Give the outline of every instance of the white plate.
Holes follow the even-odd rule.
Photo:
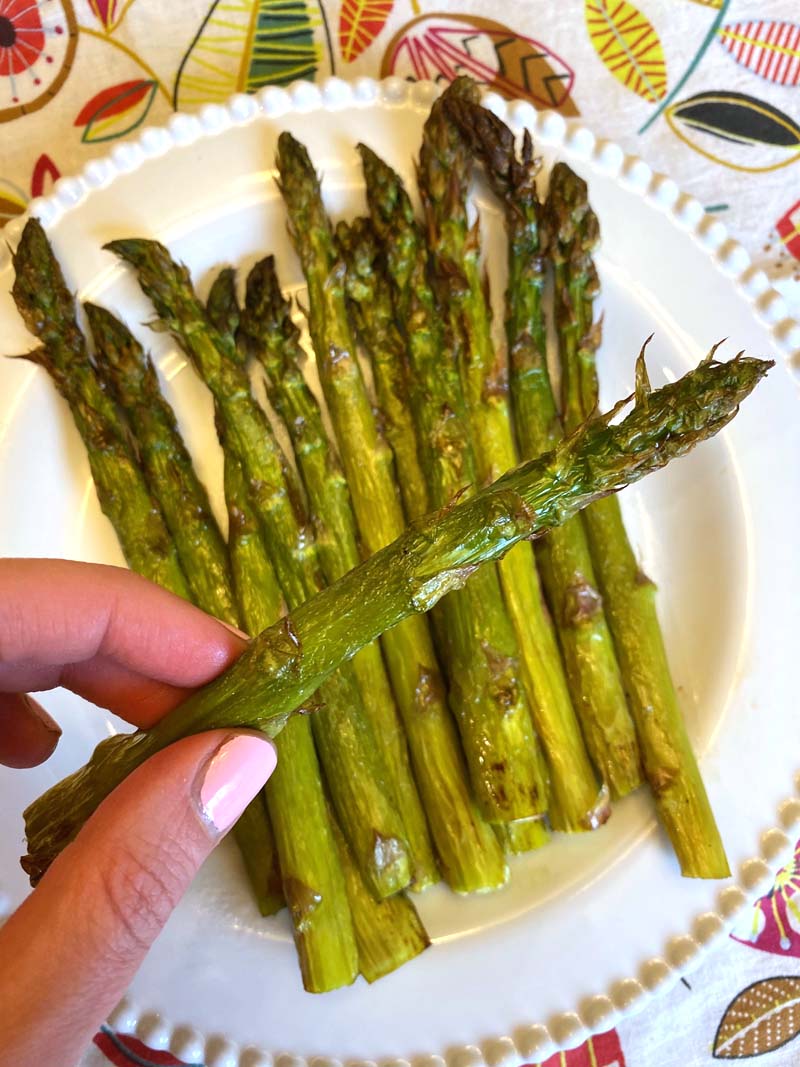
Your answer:
[[[726,886],[682,880],[644,791],[617,806],[609,825],[589,836],[564,838],[514,863],[510,886],[495,895],[460,900],[441,887],[428,892],[418,904],[436,945],[420,958],[370,988],[361,980],[348,989],[316,998],[302,993],[286,915],[264,922],[255,914],[233,846],[221,848],[206,866],[152,951],[113,1022],[148,1041],[214,1063],[262,1063],[247,1047],[307,1059],[412,1060],[436,1053],[459,1065],[545,1057],[554,1047],[578,1043],[589,1029],[607,1028],[697,961],[747,899],[762,887],[800,810],[794,795],[800,730],[796,709],[796,623],[800,589],[795,540],[800,517],[800,409],[787,355],[800,341],[779,299],[721,227],[669,181],[559,117],[492,97],[489,103],[518,129],[527,123],[546,162],[564,157],[588,178],[604,236],[600,258],[606,326],[601,361],[605,402],[630,391],[634,354],[653,330],[649,369],[656,384],[683,372],[724,335],[755,355],[778,354],[778,365],[725,434],[623,496],[645,567],[661,583],[660,608],[676,680],[736,877]],[[132,280],[100,246],[113,237],[150,234],[165,241],[206,289],[212,268],[223,261],[247,265],[267,250],[276,252],[281,278],[294,289],[301,283],[273,176],[276,134],[287,127],[310,147],[333,215],[363,211],[363,190],[354,144],[364,139],[413,182],[412,159],[435,87],[395,80],[274,89],[171,121],[166,130],[149,130],[35,203],[76,292],[120,311],[153,350],[201,472],[219,500],[221,467],[208,397],[168,338],[140,327],[153,313]],[[0,552],[123,562],[113,533],[98,509],[80,439],[46,375],[22,362],[0,362]],[[114,721],[64,693],[48,701],[65,726],[65,737],[47,767],[0,776],[0,889],[12,907],[27,891],[18,863],[22,806],[85,759]],[[4,352],[21,352],[31,345],[8,296],[12,275],[7,255],[0,263],[0,322]],[[502,291],[503,245],[496,206],[478,189],[498,296]]]

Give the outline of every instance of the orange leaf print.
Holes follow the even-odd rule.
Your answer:
[[[343,0],[339,21],[339,39],[342,57],[345,63],[353,62],[374,40],[383,28],[388,17],[392,10],[394,0]]]
[[[739,993],[728,1006],[720,1022],[714,1042],[713,1055],[715,1059],[739,1059],[759,1056],[784,1046],[800,1033],[800,977],[775,977],[756,982]]]
[[[585,0],[585,18],[591,42],[601,61],[617,80],[643,98],[654,103],[665,97],[667,85],[666,68],[662,45],[652,25],[639,10],[626,0]]]
[[[381,65],[381,76],[394,75],[415,80],[451,81],[459,74],[468,73],[481,84],[508,98],[521,97],[528,99],[538,108],[555,108],[565,115],[578,115],[578,108],[571,95],[575,78],[574,71],[562,58],[541,42],[517,33],[507,26],[481,16],[435,12],[417,17],[401,27],[387,45]]]
[[[74,125],[78,127],[86,126],[92,119],[101,114],[106,118],[133,108],[137,104],[153,90],[153,82],[149,80],[136,79],[105,89],[98,93],[86,103],[74,121]]]

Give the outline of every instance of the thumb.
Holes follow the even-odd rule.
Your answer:
[[[0,931],[0,1059],[4,1063],[45,1063],[69,1067],[77,1062],[97,1027],[120,999],[146,952],[208,854],[266,782],[276,764],[275,748],[258,734],[215,731],[187,738],[161,751],[136,770],[101,805],[71,845],[56,860],[39,885]]]

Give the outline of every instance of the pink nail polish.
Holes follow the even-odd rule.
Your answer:
[[[254,734],[241,734],[233,737],[222,744],[205,767],[200,784],[199,797],[201,813],[212,825],[217,832],[223,833],[233,824],[267,781],[276,765],[276,752],[270,741]]]

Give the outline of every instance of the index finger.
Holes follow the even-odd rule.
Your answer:
[[[133,706],[127,715],[125,706],[111,708],[137,724],[146,725],[153,720],[153,704],[147,693],[154,694],[157,712],[164,713],[189,690],[207,683],[238,657],[245,646],[245,639],[182,599],[121,568],[58,560],[0,559],[0,692],[47,688],[63,683],[99,703],[98,676],[118,706],[129,692]],[[136,712],[137,704],[148,710],[142,716]]]

